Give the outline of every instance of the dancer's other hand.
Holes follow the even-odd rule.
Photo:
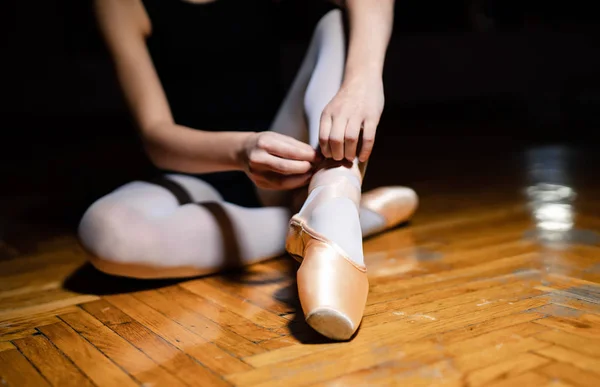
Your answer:
[[[325,108],[321,118],[319,138],[321,150],[325,157],[337,160],[346,159],[352,161],[358,156],[360,162],[366,162],[371,154],[374,145],[375,135],[384,106],[383,70],[386,53],[394,22],[394,0],[367,1],[363,0],[345,0],[339,3],[347,10],[349,32],[348,37],[348,47],[343,82],[339,91]]]
[[[243,144],[241,158],[244,171],[257,186],[264,189],[288,190],[298,188],[308,184],[313,173],[313,167],[320,160],[320,155],[309,145],[293,138],[279,133],[267,131],[267,132],[252,133],[245,140]]]
[[[339,91],[325,108],[321,117],[319,140],[321,151],[325,157],[337,160],[347,159],[351,161],[358,157],[361,162],[367,161],[373,149],[377,127],[384,107],[384,94],[382,78],[376,74],[371,76],[367,75],[363,78],[353,80],[343,84]]]

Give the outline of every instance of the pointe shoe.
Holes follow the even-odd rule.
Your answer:
[[[353,262],[339,245],[312,229],[299,212],[290,219],[288,234],[286,240],[286,251],[301,263],[297,276],[298,293],[306,322],[319,333],[333,340],[346,340],[351,338],[360,325],[367,299],[369,288],[366,267]],[[350,184],[348,178],[341,177],[321,182],[328,187],[318,195],[326,200],[338,197],[345,197],[351,200],[357,205],[360,200],[360,189]],[[321,177],[314,176],[309,192],[320,185]]]
[[[336,340],[347,340],[351,338],[358,328],[361,322],[368,295],[369,287],[366,267],[353,262],[338,245],[311,229],[299,215],[295,215],[290,222],[288,236],[286,242],[286,249],[301,265],[297,273],[297,284],[300,301],[306,321],[311,327],[324,336]]]
[[[370,231],[368,235],[363,235],[366,237],[388,230],[408,220],[414,213],[418,206],[418,197],[414,190],[410,188],[401,186],[387,186],[374,189],[363,193],[360,203],[361,208],[369,210],[381,216],[385,222],[377,229]]]

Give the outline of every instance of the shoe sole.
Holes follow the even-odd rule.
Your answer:
[[[331,339],[339,341],[344,341],[350,339],[353,335],[355,330],[350,320],[344,315],[332,309],[320,308],[309,313],[306,318],[306,322],[316,331],[322,335]]]

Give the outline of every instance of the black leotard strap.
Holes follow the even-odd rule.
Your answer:
[[[193,202],[192,198],[188,191],[178,183],[165,177],[161,176],[147,181],[148,182],[157,185],[161,186],[169,191],[175,196],[178,201],[180,205],[188,204]]]
[[[241,266],[242,259],[241,256],[241,250],[234,226],[229,214],[225,210],[222,203],[216,202],[198,202],[197,205],[204,208],[211,213],[218,225],[222,235],[225,255],[225,259],[224,268],[237,268]]]

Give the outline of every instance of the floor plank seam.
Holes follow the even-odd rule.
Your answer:
[[[216,376],[221,380],[226,381],[223,374],[218,373],[214,370],[213,370],[201,361],[201,359],[197,359],[196,357],[191,355],[183,350],[175,346],[168,340],[159,334],[148,328],[147,329],[161,339],[165,341],[168,345],[172,346],[178,351],[184,354],[209,372]],[[160,311],[156,311],[160,314],[167,319],[180,326],[187,331],[196,336],[204,340],[204,338],[191,331],[184,326],[173,320]],[[251,366],[238,357],[230,353],[213,342],[208,341],[206,342],[216,346],[220,348],[230,355],[239,360],[250,367]],[[111,306],[118,310],[121,310],[109,300],[104,300],[111,304]],[[154,310],[156,310],[145,303],[143,304]],[[130,316],[132,320],[137,322],[137,320]],[[121,311],[125,314],[127,313]],[[139,323],[143,326],[145,325]],[[128,340],[125,341],[129,342]]]
[[[234,297],[240,301],[247,302],[253,306],[261,309],[270,315],[276,317],[281,317],[274,313],[273,313],[265,309],[251,301],[245,299],[234,294],[224,291],[228,295]],[[204,297],[200,294],[198,294],[184,287],[181,287],[186,291],[196,296],[198,296],[215,305],[221,307],[221,305],[213,300]],[[232,311],[232,313],[236,314],[239,318],[244,319],[251,322],[251,323],[260,327],[271,331],[275,331],[280,328],[273,328],[262,326]],[[175,286],[180,286],[179,284]]]
[[[200,297],[204,300],[220,308],[224,307],[223,306],[214,301],[197,294],[184,287],[177,285],[178,289],[195,296]],[[274,332],[277,328],[271,328],[262,326],[232,311],[232,313],[240,317],[239,318],[244,320],[258,327]],[[240,297],[238,297],[234,294],[227,292],[229,294],[241,300],[245,300]],[[250,302],[253,305],[264,310],[261,306],[255,304]],[[206,318],[218,324],[219,323],[207,317]],[[272,313],[274,315],[281,317],[276,314]]]
[[[82,304],[77,305],[78,309],[83,313],[89,314],[93,318],[95,319],[101,324],[123,340],[137,350],[143,354],[158,367],[162,369],[166,372],[170,374],[181,381],[182,383],[187,384],[176,375],[175,375],[169,370],[165,368],[160,364],[158,363],[151,357],[144,352],[142,348],[137,347],[136,345],[128,340],[112,328],[112,326],[125,324],[126,322],[115,324],[110,326],[106,324],[95,316],[90,313],[82,308]],[[140,384],[145,385],[141,382],[140,380]],[[96,348],[101,352],[99,348]],[[122,310],[121,312],[125,314]],[[76,331],[78,334],[80,333]],[[60,320],[64,321],[63,319]]]
[[[85,372],[65,353],[48,337],[36,327],[36,331],[48,341],[57,351],[59,353],[75,368],[85,377],[90,381],[90,383],[94,384],[93,382]]]
[[[17,345],[14,345],[14,343],[12,343],[15,347],[16,349],[23,357],[37,372],[40,376],[42,378],[51,386],[52,384],[36,365],[27,357]]]
[[[143,303],[148,307],[151,308],[162,315],[166,318],[182,327],[194,335],[220,348],[228,354],[233,357],[238,359],[246,364],[241,358],[234,353],[232,353],[229,349],[225,347],[220,343],[208,339],[195,332],[185,325],[178,321],[172,318],[166,314],[150,305],[142,300],[136,297],[136,300]],[[243,340],[248,340],[234,332],[227,330],[232,334],[238,336]],[[220,327],[224,330],[228,329],[224,327]],[[196,312],[190,311],[191,314]]]
[[[497,280],[502,281],[503,278],[509,279],[515,276],[515,274],[507,274],[501,276],[493,277],[489,277],[481,278],[475,281],[470,281],[466,283],[466,285],[475,285],[479,283],[493,280]],[[409,297],[415,297],[424,295],[430,293],[434,293],[455,288],[460,288],[461,286],[465,286],[465,284],[460,284],[461,285],[453,285],[446,287],[437,288],[433,290],[429,290],[421,293],[415,293],[410,295]],[[389,304],[388,303],[395,300],[387,300],[385,301],[368,304],[369,308],[375,305]],[[525,273],[522,275],[526,277],[535,274],[539,274],[539,270],[531,270],[531,273]],[[365,314],[365,317],[374,315],[377,313],[372,313],[370,314]]]
[[[83,340],[93,347],[109,361],[114,365],[119,368],[122,372],[139,385],[142,385],[142,382],[135,377],[136,376],[130,374],[125,368],[112,359],[99,348],[87,339],[85,336],[81,334],[69,324],[59,316],[57,316],[62,322],[64,324]],[[72,362],[74,360],[70,359]]]

